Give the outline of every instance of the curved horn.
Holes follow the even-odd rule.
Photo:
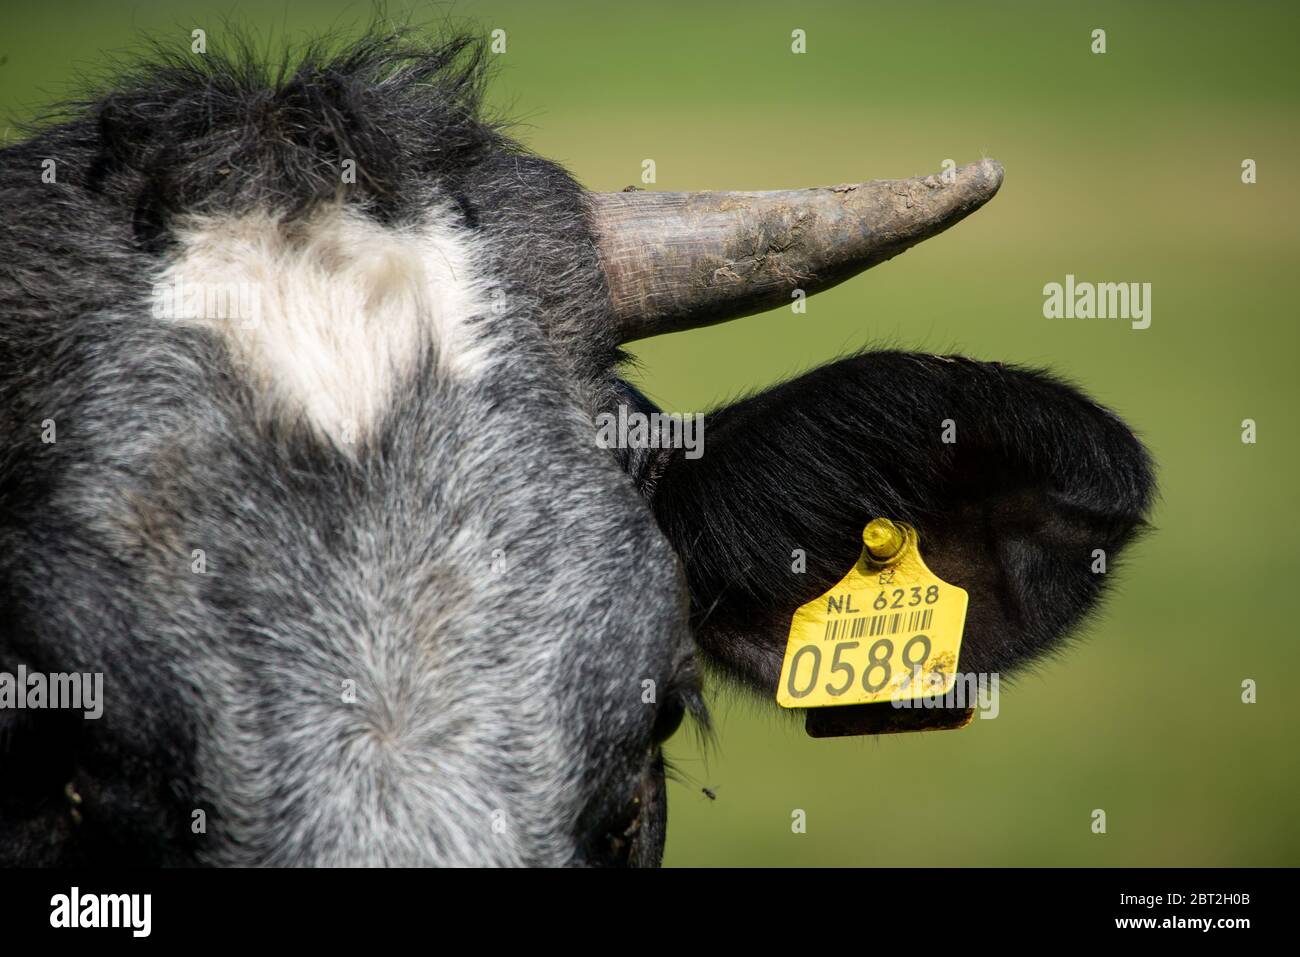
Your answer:
[[[807,189],[758,192],[630,192],[589,194],[593,228],[612,297],[620,342],[725,321],[788,303],[796,287],[810,295],[837,284],[952,226],[993,197],[1002,183],[1003,169],[997,162],[988,159],[957,169],[952,183],[939,175]]]

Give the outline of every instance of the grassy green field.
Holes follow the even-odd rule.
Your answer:
[[[639,183],[642,159],[655,159],[658,189],[771,188],[913,175],[991,155],[1007,168],[1003,192],[985,209],[944,236],[809,302],[805,316],[783,311],[636,344],[637,381],[667,408],[695,412],[875,342],[1055,368],[1119,411],[1145,437],[1159,464],[1162,493],[1153,534],[1134,551],[1106,611],[1069,652],[1013,682],[998,717],[957,732],[815,742],[772,705],[713,691],[717,743],[703,748],[687,727],[668,746],[681,779],[671,786],[669,865],[1209,865],[1300,864],[1299,706],[1289,676],[1300,668],[1296,541],[1297,255],[1300,250],[1300,100],[1293,53],[1300,8],[1281,4],[664,3],[457,3],[452,18],[507,31],[491,102],[521,121],[516,135],[599,190]],[[319,3],[8,2],[0,35],[0,124],[28,117],[143,29],[187,41],[194,26],[219,38],[223,17],[286,37],[366,20],[367,5]],[[1153,318],[1145,331],[1121,321],[1044,319],[1042,287],[1070,273],[1082,280],[1151,282]],[[1090,832],[1092,809],[1106,809],[1108,834]],[[1243,679],[1258,682],[1258,704],[1240,703]],[[1257,420],[1258,444],[1242,444],[1242,419]],[[792,29],[807,31],[807,54],[790,53]],[[1107,53],[1090,53],[1092,29],[1107,30]],[[1244,158],[1258,162],[1258,184],[1240,182]],[[448,9],[419,4],[414,16],[437,21]],[[792,810],[807,811],[807,833],[791,833]]]

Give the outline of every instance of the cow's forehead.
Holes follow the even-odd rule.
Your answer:
[[[157,760],[154,732],[180,727],[178,781],[211,817],[197,853],[212,862],[563,863],[575,853],[574,831],[594,793],[616,793],[654,755],[649,737],[659,699],[645,696],[646,681],[664,686],[689,639],[678,562],[630,480],[596,440],[591,416],[600,388],[576,375],[555,331],[575,316],[604,309],[595,259],[565,248],[568,292],[543,285],[517,237],[533,215],[486,188],[454,203],[431,187],[421,208],[388,222],[355,205],[319,204],[289,217],[266,209],[177,211],[161,248],[142,250],[109,209],[85,211],[58,224],[80,262],[115,262],[95,275],[95,309],[50,309],[39,335],[58,344],[61,367],[45,378],[60,411],[60,441],[34,460],[29,511],[58,517],[20,545],[36,556],[23,613],[41,624],[50,667],[105,672],[105,715],[95,730],[126,761]],[[549,197],[552,219],[582,221],[578,195]],[[469,224],[459,205],[476,205],[491,222]],[[562,240],[538,234],[529,241],[549,249]]]
[[[104,672],[104,711],[67,750],[90,818],[157,839],[141,856],[226,863],[558,863],[600,854],[599,840],[658,764],[657,722],[694,658],[681,565],[616,453],[598,444],[593,418],[617,403],[618,337],[590,223],[589,197],[563,169],[512,144],[477,111],[475,67],[456,68],[457,42],[394,71],[390,54],[368,47],[340,67],[309,63],[289,82],[220,59],[140,68],[105,97],[3,152],[7,169],[39,168],[41,156],[60,157],[56,184],[6,178],[3,188],[17,210],[7,249],[49,251],[19,264],[23,282],[4,287],[5,383],[15,422],[57,418],[59,441],[23,449],[21,475],[4,489],[16,521],[0,525],[5,589],[16,616],[7,647],[49,671]],[[207,813],[206,832],[185,830],[195,811]]]

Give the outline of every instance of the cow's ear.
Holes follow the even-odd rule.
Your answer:
[[[1142,527],[1154,492],[1149,454],[1120,419],[1076,390],[1044,374],[959,358],[897,353],[872,353],[846,359],[706,415],[702,456],[690,458],[681,450],[667,450],[640,470],[658,520],[680,555],[689,584],[696,639],[709,662],[768,694],[776,687],[793,611],[832,587],[858,559],[864,525],[874,517],[900,519],[917,527],[924,559],[938,576],[969,591],[969,606],[960,664],[963,672],[1003,672],[1044,653],[1083,619],[1115,572],[1115,557]]]

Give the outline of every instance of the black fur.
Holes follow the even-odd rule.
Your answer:
[[[1111,572],[1115,557],[1141,528],[1153,496],[1152,467],[1144,447],[1115,415],[1046,373],[957,358],[881,351],[843,360],[708,415],[707,455],[689,462],[678,449],[665,452],[643,469],[660,523],[688,571],[695,637],[712,662],[768,694],[776,687],[792,611],[832,587],[859,556],[863,526],[877,515],[905,520],[918,528],[925,560],[938,575],[971,593],[961,666],[968,673],[1006,672],[1045,653],[1088,613],[1113,575],[1092,573],[1093,549],[1104,549]],[[791,572],[794,549],[807,553],[807,573]],[[955,444],[941,442],[945,419],[956,425]]]

